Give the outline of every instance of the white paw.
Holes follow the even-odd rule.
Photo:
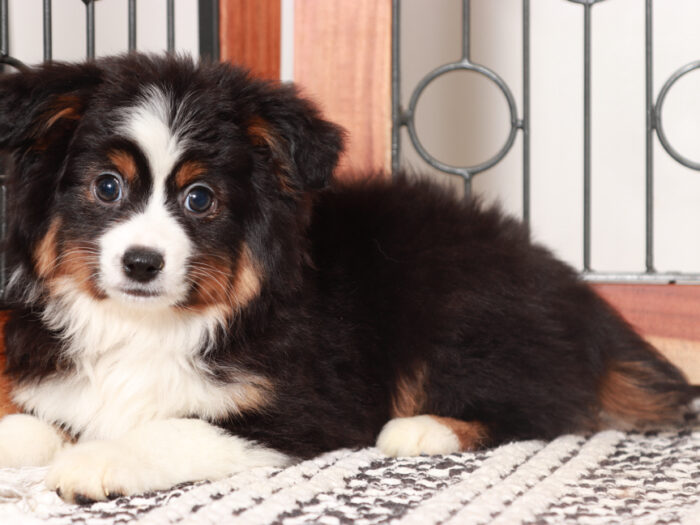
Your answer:
[[[255,467],[279,467],[287,465],[290,461],[288,457],[275,451],[226,433],[201,420],[189,419],[173,419],[152,421],[133,429],[114,441],[95,441],[80,443],[58,455],[52,464],[46,479],[47,487],[58,492],[65,500],[84,503],[150,491],[167,489],[179,483],[205,479],[214,480]]]
[[[459,439],[451,429],[440,423],[434,417],[427,415],[392,419],[384,426],[377,439],[377,447],[385,454],[392,457],[403,456],[414,456],[422,454],[436,455],[456,452],[461,449]]]
[[[70,502],[87,503],[137,493],[156,488],[146,468],[127,454],[116,442],[106,441],[95,441],[78,444],[64,451],[56,457],[46,477],[46,485],[49,489],[54,490],[64,499]]]
[[[49,464],[52,459],[65,445],[64,437],[61,432],[51,425],[33,416],[22,414],[15,414],[6,416],[0,420],[0,467],[44,466]]]

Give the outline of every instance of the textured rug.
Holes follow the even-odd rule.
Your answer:
[[[454,454],[447,456],[389,459],[374,449],[336,451],[285,469],[256,469],[221,481],[188,484],[166,491],[85,506],[67,505],[43,486],[44,469],[0,469],[0,523],[100,524],[123,523],[165,524],[179,523],[294,524],[310,523],[339,524],[350,523],[361,524],[394,523],[422,525],[436,523],[472,524],[551,523],[608,524],[616,523],[655,524],[700,524],[700,398],[682,427],[629,432],[607,431],[588,436],[567,435],[550,442],[531,441],[514,443],[483,452]]]

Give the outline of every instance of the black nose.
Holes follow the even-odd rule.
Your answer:
[[[123,270],[126,276],[136,281],[144,283],[153,280],[163,268],[164,264],[164,259],[161,253],[147,248],[139,247],[135,247],[127,250],[122,259]]]

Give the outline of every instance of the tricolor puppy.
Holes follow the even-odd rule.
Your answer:
[[[279,467],[335,448],[377,445],[388,455],[442,454],[598,428],[603,412],[622,419],[660,421],[672,417],[689,398],[690,390],[680,373],[637,335],[567,267],[531,241],[521,224],[471,202],[463,202],[426,182],[370,177],[350,184],[332,180],[342,143],[342,133],[291,87],[251,79],[245,72],[224,64],[197,66],[187,59],[131,55],[75,65],[54,63],[0,78],[0,148],[10,153],[8,254],[10,258],[12,314],[5,327],[6,371],[19,413],[0,421],[0,465],[51,465],[46,483],[68,500],[84,502],[168,487],[188,480],[217,479],[251,467]]]

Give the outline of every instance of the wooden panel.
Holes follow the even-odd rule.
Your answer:
[[[220,45],[221,59],[245,66],[251,70],[255,75],[270,79],[279,79],[280,69],[280,49],[281,13],[280,0],[220,0]]]
[[[599,294],[619,310],[627,320],[641,332],[647,335],[696,341],[700,341],[700,287],[677,285],[634,285],[612,284],[596,284],[595,288]]]
[[[329,119],[345,127],[349,134],[346,152],[339,171],[347,176],[351,170],[388,170],[390,165],[391,103],[390,75],[391,71],[391,0],[295,0],[295,63],[294,74],[295,82],[320,105]]]
[[[645,285],[597,284],[593,286],[600,295],[616,308],[634,328],[661,351],[671,361],[682,370],[693,384],[700,384],[700,286],[668,285]]]

